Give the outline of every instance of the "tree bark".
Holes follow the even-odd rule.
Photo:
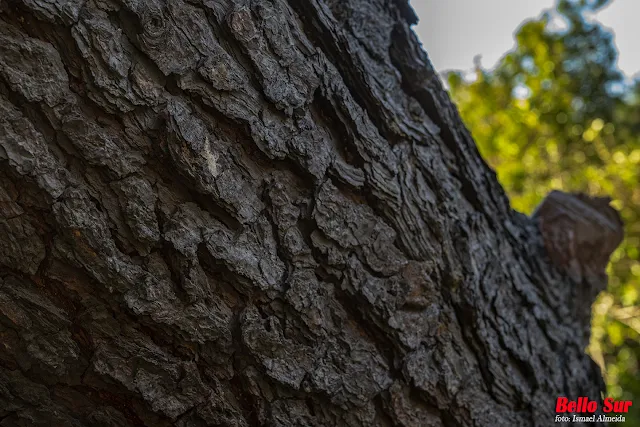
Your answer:
[[[417,20],[406,0],[13,0],[0,3],[0,426],[529,426],[554,424],[556,398],[585,396],[600,401],[603,387],[599,370],[584,351],[589,335],[589,307],[604,281],[575,277],[552,263],[535,221],[512,210],[494,174],[483,161],[410,27]]]

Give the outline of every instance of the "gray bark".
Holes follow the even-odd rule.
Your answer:
[[[406,0],[6,0],[0,2],[0,426],[515,426],[547,426],[554,422],[556,396],[601,398],[600,371],[584,352],[589,336],[589,305],[605,281],[573,276],[551,262],[534,221],[512,210],[495,176],[483,161],[410,27],[416,19]]]

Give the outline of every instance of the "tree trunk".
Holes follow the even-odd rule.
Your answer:
[[[512,210],[494,174],[483,161],[410,27],[417,20],[406,0],[0,0],[0,426],[543,426],[554,423],[557,396],[601,398],[601,373],[584,351],[589,335],[589,306],[604,282],[569,273],[553,263],[535,221]]]

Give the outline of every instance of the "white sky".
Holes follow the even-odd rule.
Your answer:
[[[555,0],[410,0],[413,7],[420,18],[420,22],[415,28],[435,68],[439,71],[455,69],[468,70],[472,68],[474,55],[481,54],[483,67],[491,68],[501,56],[514,46],[513,31],[526,19],[536,17],[545,9],[551,8],[554,4]],[[640,0],[613,0],[609,6],[598,13],[595,18],[615,33],[615,43],[619,50],[618,65],[626,75],[633,76],[640,71],[640,26],[637,21],[640,14]]]

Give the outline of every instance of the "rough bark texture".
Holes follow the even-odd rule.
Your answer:
[[[482,160],[410,28],[416,19],[406,0],[0,0],[0,426],[458,426],[547,426],[553,423],[557,395],[601,397],[600,372],[584,351],[589,335],[589,304],[605,282],[564,273],[550,261],[534,221],[512,210],[493,173]]]

